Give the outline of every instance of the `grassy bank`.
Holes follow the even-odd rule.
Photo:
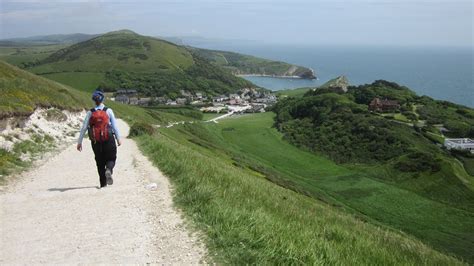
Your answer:
[[[205,134],[213,134],[199,126],[191,126],[163,129],[161,134],[150,136],[140,136],[137,140],[142,150],[171,180],[175,188],[175,201],[200,230],[206,234],[207,244],[214,259],[221,263],[246,264],[260,263],[283,264],[423,264],[455,264],[459,262],[431,249],[425,245],[409,236],[372,225],[322,202],[268,182],[258,169],[240,164],[232,151],[221,148],[218,143],[209,142]],[[315,162],[322,165],[319,170],[321,175],[334,176],[344,176],[349,172],[323,159]],[[196,138],[196,132],[190,133],[192,127],[201,132],[201,138]]]
[[[19,124],[37,109],[41,107],[46,108],[54,107],[58,109],[50,109],[55,110],[61,114],[59,110],[81,111],[93,107],[94,103],[90,100],[90,93],[77,90],[70,87],[32,74],[22,70],[7,63],[0,61],[0,92],[2,97],[0,97],[0,118],[2,127],[7,127],[7,121],[2,119],[14,117],[18,122],[9,121],[12,124]],[[32,140],[16,141],[15,145],[11,150],[7,150],[0,148],[0,181],[4,182],[9,175],[28,168],[38,155],[55,146],[54,140],[47,135],[32,135]],[[168,113],[157,110],[147,109],[106,101],[106,105],[112,108],[118,117],[130,123],[139,122],[147,122],[153,124],[166,124],[170,121],[180,121],[187,118],[175,113]],[[15,138],[15,136],[9,136],[2,135],[3,138]]]
[[[469,260],[473,260],[471,251],[474,246],[474,239],[470,231],[474,226],[474,213],[462,210],[456,205],[449,205],[424,196],[415,190],[424,188],[418,185],[409,189],[410,183],[399,184],[395,182],[388,182],[394,179],[383,175],[397,175],[385,167],[377,167],[368,169],[353,165],[349,167],[337,165],[321,156],[298,149],[282,139],[282,135],[273,128],[273,113],[266,113],[223,120],[217,125],[210,125],[206,127],[210,134],[193,133],[232,153],[234,157],[247,158],[243,164],[250,167],[257,162],[263,166],[264,174],[272,176],[275,182],[287,187],[292,187],[301,192],[314,197],[356,212],[373,222],[382,224],[405,231],[421,239],[440,250],[456,254]],[[443,167],[438,175],[418,177],[423,181],[425,187],[434,187],[443,180],[443,171],[448,170]],[[441,198],[453,195],[436,195]],[[411,186],[418,184],[412,182]]]

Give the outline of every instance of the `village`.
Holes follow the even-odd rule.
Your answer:
[[[272,93],[268,91],[262,91],[255,88],[244,88],[235,93],[223,94],[211,97],[199,92],[194,93],[184,90],[180,90],[180,96],[174,99],[171,99],[167,97],[141,97],[137,90],[131,89],[120,89],[113,93],[109,93],[110,100],[126,104],[143,106],[160,105],[176,106],[176,107],[189,105],[198,108],[205,113],[226,113],[231,112],[244,113],[251,113],[264,112],[266,107],[275,104],[277,101],[277,97]]]

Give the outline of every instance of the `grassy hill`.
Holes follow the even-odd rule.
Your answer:
[[[210,95],[234,91],[243,87],[255,86],[249,82],[224,71],[183,47],[161,40],[136,34],[130,31],[124,30],[108,33],[92,39],[61,49],[47,57],[27,66],[29,71],[55,79],[61,80],[76,79],[80,76],[88,75],[92,77],[94,87],[99,86],[105,90],[114,90],[118,88],[134,88],[146,95],[176,97],[180,90],[199,91]]]
[[[282,140],[282,135],[271,127],[273,123],[271,113],[266,113],[222,120],[219,124],[203,124],[196,123],[160,129],[160,133],[152,136],[144,135],[137,138],[141,148],[171,179],[176,187],[176,202],[207,236],[207,243],[217,262],[228,264],[292,264],[456,264],[441,257],[438,252],[427,251],[426,246],[412,237],[390,228],[401,228],[385,222],[395,217],[395,222],[399,225],[406,223],[416,228],[429,230],[431,235],[444,235],[440,231],[447,229],[451,237],[452,233],[460,234],[468,232],[470,219],[450,230],[453,222],[462,217],[466,218],[465,213],[422,198],[417,195],[363,176],[355,177],[357,173],[350,169],[338,165],[326,158],[303,151]],[[468,252],[473,243],[467,246],[461,237],[455,237],[463,243],[456,243]],[[358,193],[364,187],[372,190],[373,196]],[[420,213],[416,204],[422,204],[428,208]],[[386,216],[385,221],[378,219],[382,214]],[[412,215],[408,217],[409,211],[414,211]],[[373,217],[378,211],[380,216]],[[371,211],[366,215],[362,211]]]
[[[378,226],[347,208],[349,213],[328,200],[323,201],[297,193],[296,186],[289,189],[273,183],[284,172],[287,180],[301,173],[291,174],[297,166],[300,171],[331,179],[347,175],[351,171],[328,160],[300,150],[283,141],[280,134],[275,129],[271,129],[272,114],[248,116],[249,120],[230,119],[218,125],[193,123],[169,128],[161,128],[159,132],[139,135],[136,139],[142,149],[170,178],[174,186],[174,200],[196,227],[202,231],[212,260],[220,263],[249,264],[403,264],[446,264],[450,265],[463,264],[458,260],[436,251],[411,236],[383,226]],[[15,92],[26,97],[12,97],[2,102],[3,115],[17,114],[10,111],[18,105],[24,106],[26,112],[38,106],[55,106],[60,109],[90,107],[90,94],[41,78],[2,62],[0,70],[2,96]],[[120,117],[132,123],[136,122],[154,124],[161,124],[174,119],[181,120],[185,118],[171,112],[163,113],[154,109],[146,109],[112,103],[108,103]],[[291,161],[283,162],[278,158],[285,154],[294,157],[294,162],[300,162],[292,168]],[[0,163],[10,160],[19,160],[0,150]],[[442,215],[445,211],[440,208],[432,215]],[[136,124],[131,129],[137,131],[140,126]],[[404,200],[404,194],[399,199]]]
[[[93,105],[89,93],[82,92],[65,85],[40,77],[20,69],[0,60],[0,106],[0,121],[3,122],[10,118],[20,121],[33,113],[38,108],[49,108],[50,113],[56,115],[61,110],[76,111],[80,111],[91,108]],[[11,150],[5,150],[0,147],[0,183],[3,183],[11,173],[24,169],[29,166],[31,162],[21,159],[25,153],[36,155],[43,154],[45,150],[49,150],[55,147],[54,139],[46,134],[35,133],[30,140],[24,140],[17,142]],[[155,124],[165,124],[171,121],[181,121],[190,119],[175,112],[162,112],[161,110],[149,109],[143,109],[131,106],[106,101],[106,105],[113,108],[118,117],[130,122],[147,122]],[[15,137],[15,133],[13,136],[3,136],[1,137],[10,138]],[[6,123],[1,123],[2,127],[6,126]]]
[[[82,110],[89,102],[85,96],[77,91],[58,83],[37,76],[17,68],[4,62],[0,61],[0,88],[2,97],[0,99],[0,117],[3,118],[13,116],[26,116],[32,113],[38,107],[53,107],[75,111]]]
[[[233,74],[240,75],[252,74],[253,75],[264,75],[285,77],[286,76],[290,77],[295,76],[308,79],[312,79],[317,78],[312,70],[305,67],[293,65],[283,62],[270,60],[242,54],[232,52],[194,48],[190,48],[204,58],[216,65],[224,68],[230,70]]]
[[[428,224],[420,226],[423,222],[416,222],[418,229],[412,227],[409,223],[419,219],[410,215],[414,210],[408,211],[410,203],[400,203],[396,196],[389,202],[384,201],[391,197],[387,195],[378,201],[384,205],[376,207],[379,211],[363,210],[363,213],[429,240],[433,245],[441,247],[473,261],[472,253],[468,250],[474,247],[474,239],[467,228],[474,226],[474,177],[469,172],[470,159],[463,156],[464,167],[453,154],[439,147],[439,141],[432,136],[439,136],[440,132],[434,127],[435,123],[446,127],[449,131],[444,134],[454,137],[472,137],[474,133],[474,110],[459,105],[418,96],[407,88],[387,81],[377,81],[372,84],[349,88],[349,92],[337,94],[325,89],[310,90],[303,97],[284,99],[275,106],[276,115],[275,120],[276,126],[287,141],[303,149],[322,155],[367,177],[416,194],[422,198],[441,204],[446,211],[442,211],[440,206],[430,212],[444,213],[436,218],[423,217],[423,221],[430,221],[435,227],[445,223],[445,228],[433,229],[433,234],[427,233]],[[396,99],[401,105],[401,112],[387,115],[372,113],[367,110],[367,104],[376,96],[383,98]],[[389,193],[387,188],[379,190],[376,185],[370,185],[365,188],[353,185],[347,188],[351,199],[350,205],[364,198],[370,199],[376,195]],[[425,206],[416,213],[420,219],[431,204],[420,202],[412,207]],[[387,215],[398,206],[403,206],[408,213],[390,214],[390,218],[379,217]],[[462,220],[467,223],[455,229],[454,222]],[[411,217],[403,222],[397,222],[402,216]],[[348,179],[360,184],[360,177]],[[441,222],[448,217],[454,220]],[[364,206],[370,206],[371,202],[365,202]],[[395,200],[397,205],[389,207]],[[413,197],[410,202],[417,202]],[[363,205],[357,207],[365,209]],[[320,187],[325,185],[315,184]]]

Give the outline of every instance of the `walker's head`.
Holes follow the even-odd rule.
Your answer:
[[[92,95],[92,99],[97,105],[103,102],[105,98],[104,93],[100,90],[96,90]]]

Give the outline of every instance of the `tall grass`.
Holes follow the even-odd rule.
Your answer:
[[[233,264],[334,264],[351,265],[370,264],[374,265],[425,264],[461,264],[456,259],[446,256],[403,234],[379,228],[354,218],[318,201],[273,184],[246,169],[237,167],[224,158],[212,153],[202,152],[198,146],[191,147],[162,135],[146,136],[136,138],[143,151],[171,180],[174,185],[175,202],[205,235],[210,254],[218,263]]]

